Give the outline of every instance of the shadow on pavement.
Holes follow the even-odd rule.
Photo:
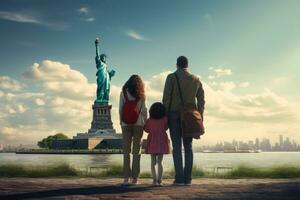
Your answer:
[[[17,199],[30,199],[35,198],[39,199],[43,198],[58,197],[72,195],[91,195],[112,194],[117,194],[129,192],[141,192],[146,191],[148,187],[143,186],[131,187],[125,187],[116,185],[112,185],[110,186],[89,187],[81,188],[74,188],[58,189],[42,191],[24,193],[18,194],[0,195],[0,199],[3,200],[10,199],[8,200]]]

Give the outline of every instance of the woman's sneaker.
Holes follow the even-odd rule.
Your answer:
[[[157,186],[158,183],[157,180],[154,179],[152,183],[152,186]]]
[[[163,180],[158,180],[157,183],[158,186],[163,186],[162,181]]]
[[[129,178],[125,178],[122,184],[120,185],[125,186],[129,186],[130,185]]]

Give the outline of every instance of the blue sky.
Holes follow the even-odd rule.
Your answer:
[[[296,75],[300,72],[300,60],[298,56],[300,52],[300,24],[299,17],[300,1],[258,0],[245,1],[233,0],[220,1],[216,0],[186,0],[143,1],[133,0],[69,1],[31,0],[23,1],[5,0],[0,2],[0,29],[1,33],[0,42],[0,76],[9,77],[11,82],[16,81],[22,85],[22,92],[40,93],[47,89],[45,82],[37,82],[24,78],[24,74],[35,62],[40,64],[45,60],[55,61],[70,65],[72,69],[80,72],[85,76],[89,84],[95,84],[94,43],[95,37],[100,36],[100,50],[108,55],[108,64],[118,72],[112,82],[116,87],[120,87],[132,73],[138,73],[148,82],[154,81],[153,77],[161,75],[165,72],[174,70],[176,58],[180,55],[186,55],[190,61],[190,70],[200,76],[202,81],[215,91],[226,91],[234,89],[231,93],[239,97],[252,97],[256,95],[265,97],[264,91],[271,91],[268,95],[275,94],[292,105],[300,100],[300,96],[297,87],[300,82]],[[14,117],[5,117],[5,127],[12,128]],[[44,92],[47,97],[56,98],[58,94]],[[2,92],[10,93],[6,87]],[[52,121],[50,118],[45,118],[46,122]],[[32,107],[27,104],[28,112]],[[68,129],[69,133],[76,129]],[[45,133],[51,129],[44,129]]]

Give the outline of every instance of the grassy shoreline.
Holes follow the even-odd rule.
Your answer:
[[[93,177],[97,178],[106,177],[122,177],[122,165],[113,165],[107,168],[96,168],[93,170],[79,170],[72,167],[66,164],[62,164],[46,166],[15,165],[13,164],[5,164],[0,166],[0,177],[27,177],[31,178],[44,177]],[[225,178],[229,179],[244,178],[300,178],[300,166],[294,166],[286,165],[263,168],[240,165],[230,170],[219,173],[215,173],[214,171],[206,171],[198,167],[193,167],[193,178]],[[164,171],[164,178],[174,178],[174,170],[169,171]],[[141,178],[151,178],[150,172],[142,172],[140,175]]]

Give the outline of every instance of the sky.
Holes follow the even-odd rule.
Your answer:
[[[116,71],[116,76],[112,79],[111,100],[113,107],[113,120],[115,128],[120,131],[117,111],[120,89],[131,74],[139,74],[145,82],[148,108],[154,101],[161,101],[163,86],[167,75],[175,70],[176,58],[181,55],[189,57],[189,70],[200,77],[204,87],[206,103],[205,116],[206,133],[201,140],[195,141],[196,145],[215,143],[220,141],[249,140],[266,137],[277,141],[280,134],[287,136],[300,143],[299,123],[300,95],[298,91],[300,80],[297,76],[300,72],[300,12],[300,0],[253,0],[249,1],[229,0],[220,1],[216,0],[166,0],[162,1],[130,0],[101,0],[97,1],[77,0],[42,0],[1,0],[0,6],[0,144],[35,144],[38,140],[61,131],[71,137],[78,132],[86,132],[90,126],[92,115],[91,107],[96,95],[96,83],[95,50],[94,41],[96,36],[100,36],[100,52],[108,55],[108,66]]]

